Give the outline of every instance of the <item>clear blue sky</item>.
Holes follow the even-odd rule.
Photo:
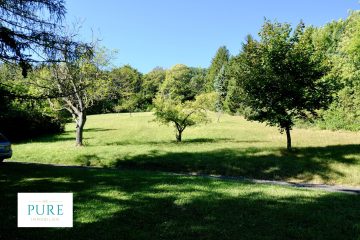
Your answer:
[[[130,64],[141,72],[145,73],[157,66],[161,66],[167,68],[177,63],[181,63],[196,67],[207,67],[219,46],[226,45],[232,54],[237,54],[247,34],[257,35],[265,17],[270,19],[297,24],[302,18],[306,24],[321,26],[330,21],[347,17],[349,9],[358,10],[360,6],[359,0],[178,0],[67,0],[67,18],[69,22],[79,19],[84,20],[82,33],[84,40],[91,40],[91,28],[96,36],[102,40],[101,44],[111,49],[117,49],[119,52],[114,64],[118,66],[125,64]]]

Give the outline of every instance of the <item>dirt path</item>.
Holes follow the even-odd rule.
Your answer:
[[[351,194],[360,194],[360,187],[355,187],[336,185],[317,184],[309,183],[299,183],[282,181],[270,180],[253,179],[239,176],[227,176],[219,175],[193,174],[186,174],[172,173],[168,173],[170,174],[182,176],[196,176],[200,177],[217,179],[224,180],[239,181],[243,181],[261,184],[277,185],[281,186],[285,186],[299,188],[314,190],[322,190],[332,192],[337,192]]]

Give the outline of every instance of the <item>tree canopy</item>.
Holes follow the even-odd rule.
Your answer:
[[[305,116],[309,113],[314,115],[317,109],[326,107],[332,100],[333,87],[330,80],[325,77],[329,67],[324,63],[326,60],[325,55],[317,54],[312,39],[312,28],[306,29],[302,21],[293,32],[289,24],[266,21],[262,29],[259,34],[261,41],[257,41],[249,37],[243,47],[241,55],[238,59],[239,68],[236,72],[236,77],[242,90],[241,100],[244,105],[250,107],[251,111],[246,117],[249,119],[268,123],[279,127],[281,131],[286,131],[288,142],[287,147],[291,150],[291,142],[290,131],[294,123],[294,118]]]
[[[182,100],[190,100],[194,98],[190,84],[193,74],[191,68],[190,68],[185,65],[181,64],[178,64],[166,71],[166,76],[164,81],[162,85],[161,86],[160,90],[163,94],[168,95],[172,98],[179,98]]]
[[[160,94],[154,99],[155,106],[155,110],[154,114],[155,116],[155,120],[166,125],[171,124],[175,127],[176,135],[176,141],[181,142],[182,138],[183,131],[188,127],[198,124],[203,123],[208,121],[205,107],[207,104],[206,97],[198,96],[196,100],[192,101],[187,101],[183,102],[178,98],[173,98]]]
[[[27,0],[2,0],[0,3],[0,61],[11,63],[16,63],[21,66],[23,76],[26,76],[32,63],[55,61],[60,61],[59,56],[59,51],[63,50],[64,43],[69,50],[71,45],[72,47],[68,54],[70,56],[75,53],[77,43],[69,40],[58,33],[63,33],[61,24],[64,18],[66,12],[64,0],[43,0],[39,1]]]
[[[213,59],[212,59],[210,67],[209,66],[208,72],[206,77],[207,83],[207,91],[210,92],[214,90],[214,85],[215,79],[219,73],[222,67],[226,65],[228,62],[230,58],[230,54],[228,48],[227,50],[226,46],[221,46],[217,51]]]

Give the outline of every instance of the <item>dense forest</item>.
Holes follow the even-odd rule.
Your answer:
[[[64,50],[58,57],[65,60],[61,63],[33,63],[24,77],[24,69],[5,62],[0,66],[0,130],[12,140],[17,141],[36,137],[40,135],[64,131],[63,125],[73,118],[76,122],[79,133],[76,140],[81,146],[82,136],[82,129],[85,124],[87,115],[120,112],[154,111],[157,119],[164,123],[173,123],[177,129],[177,139],[181,141],[181,133],[188,126],[207,121],[203,111],[216,111],[220,122],[222,113],[241,115],[248,119],[264,122],[277,127],[288,134],[288,147],[291,147],[290,129],[295,125],[310,125],[333,130],[343,129],[357,132],[360,128],[360,12],[353,10],[345,20],[334,21],[322,27],[307,26],[301,21],[297,26],[266,20],[259,32],[258,36],[249,36],[239,45],[240,51],[238,55],[231,55],[225,45],[219,48],[207,69],[178,64],[168,69],[157,67],[145,74],[130,66],[111,67],[112,52],[95,44],[88,55],[88,49],[82,49],[81,54],[70,59]]]

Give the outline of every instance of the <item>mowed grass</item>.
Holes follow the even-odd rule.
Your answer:
[[[65,134],[37,139],[31,142],[13,145],[14,152],[13,160],[27,162],[126,168],[180,172],[190,172],[236,176],[243,176],[251,178],[279,180],[360,186],[360,134],[352,132],[336,132],[312,129],[294,129],[292,133],[294,150],[291,154],[285,151],[286,140],[285,135],[279,133],[278,129],[255,122],[249,122],[238,116],[223,115],[217,124],[214,115],[212,123],[186,129],[183,136],[184,142],[176,144],[173,126],[163,126],[153,121],[152,113],[136,113],[131,116],[127,114],[113,114],[89,116],[84,134],[86,147],[78,148],[74,147],[74,124],[67,124]]]
[[[245,182],[225,181],[195,177],[188,177],[149,171],[98,169],[86,169],[62,167],[53,167],[30,164],[5,162],[0,168],[0,239],[37,239],[70,239],[82,240],[95,239],[173,239],[262,239],[335,239],[360,239],[360,195],[354,195],[305,190],[277,186],[253,184]],[[74,227],[65,229],[53,228],[17,228],[17,192],[74,192]]]

